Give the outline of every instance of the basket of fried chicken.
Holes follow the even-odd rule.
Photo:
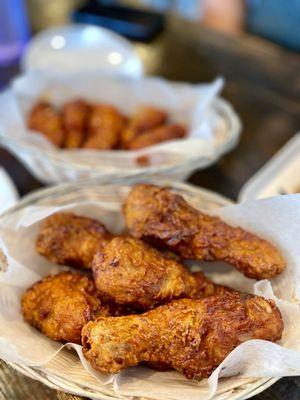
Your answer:
[[[290,220],[300,208],[295,195],[288,204],[282,197],[248,204],[232,205],[222,197],[186,185],[174,184],[169,187],[143,183],[130,186],[100,186],[84,183],[44,190],[24,200],[22,205],[4,215],[1,220],[2,268],[1,282],[2,290],[0,356],[14,365],[25,365],[46,373],[59,353],[71,347],[79,353],[81,371],[73,382],[78,383],[82,371],[92,373],[92,379],[116,397],[127,395],[179,399],[193,393],[206,398],[232,393],[233,388],[244,395],[258,386],[269,385],[278,377],[287,375],[293,359],[294,375],[300,370],[299,342],[296,338],[299,310],[295,300],[300,267],[295,257],[295,231],[298,222]],[[291,234],[282,225],[280,209],[285,208]],[[94,398],[102,398],[99,392],[95,389]],[[73,361],[69,361],[64,368],[68,369]],[[66,388],[75,394],[82,392]],[[64,373],[72,375],[74,369]]]
[[[10,88],[0,95],[0,143],[19,158],[36,178],[46,183],[79,180],[77,179],[96,177],[103,183],[109,183],[113,179],[135,178],[140,176],[151,177],[159,175],[183,180],[197,168],[204,168],[213,163],[237,144],[241,128],[240,120],[229,103],[220,97],[223,80],[217,79],[211,83],[199,84],[175,83],[159,78],[132,79],[116,76],[105,76],[93,73],[86,74],[56,74],[41,71],[26,74],[15,79]]]

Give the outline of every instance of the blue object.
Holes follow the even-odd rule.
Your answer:
[[[248,0],[247,25],[248,30],[254,33],[264,37],[294,50],[300,51],[300,0]]]
[[[91,24],[100,26],[111,30],[130,39],[144,41],[149,41],[159,33],[164,28],[164,16],[160,13],[149,11],[145,11],[117,4],[111,4],[101,0],[96,1],[90,0],[74,12],[72,16],[73,21],[78,23]]]
[[[0,65],[5,66],[13,63],[17,61],[21,54],[29,37],[29,30],[25,4],[23,0],[0,0]]]

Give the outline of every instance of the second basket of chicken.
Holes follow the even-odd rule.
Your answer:
[[[16,79],[10,89],[0,96],[0,143],[16,155],[39,180],[46,183],[73,180],[89,177],[96,177],[103,182],[109,182],[113,179],[132,178],[163,175],[170,178],[185,179],[194,169],[206,167],[214,162],[237,143],[241,126],[239,119],[229,103],[219,97],[223,84],[222,78],[208,84],[193,85],[180,83],[173,83],[157,78],[145,78],[137,80],[121,77],[109,77],[93,73],[88,74],[55,75],[49,72],[31,72]]]

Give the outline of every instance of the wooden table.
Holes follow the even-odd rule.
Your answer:
[[[219,75],[226,77],[226,87],[223,94],[234,106],[242,119],[244,127],[240,143],[233,151],[213,166],[205,170],[194,173],[190,178],[191,183],[211,189],[235,200],[242,185],[286,142],[300,129],[300,55],[293,54],[262,40],[245,35],[238,38],[226,37],[185,21],[171,20],[165,32],[150,44],[136,44],[136,47],[144,61],[147,73],[160,75],[169,79],[196,82],[208,81]],[[28,400],[59,399],[71,399],[76,397],[56,392],[13,371],[2,362],[0,376],[0,400],[24,399]],[[23,195],[42,185],[37,181],[7,152],[0,149],[0,165],[5,167],[18,187],[20,194]],[[284,378],[263,393],[255,397],[256,400],[295,400],[300,398],[300,378]],[[0,70],[0,85],[7,84],[8,80],[18,72],[17,67]]]

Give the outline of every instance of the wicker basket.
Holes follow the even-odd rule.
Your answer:
[[[11,363],[10,364],[14,369],[31,378],[37,380],[54,389],[93,399],[109,400],[126,398],[126,396],[116,394],[112,385],[101,385],[94,376],[85,370],[75,352],[66,347],[49,362],[40,367],[32,367]],[[0,217],[0,227],[2,222],[16,211],[32,205],[47,206],[62,206],[70,203],[90,200],[113,205],[120,205],[129,188],[128,186],[121,186],[117,184],[101,186],[95,179],[73,184],[65,184],[56,186],[52,188],[40,190],[26,197],[14,207]],[[225,391],[220,388],[213,400],[236,400],[247,399],[263,391],[276,382],[275,378],[244,379],[232,377],[222,380],[230,383]],[[230,204],[230,201],[221,196],[203,189],[196,188],[186,184],[161,181],[157,183],[170,186],[185,197],[195,207],[207,210]]]

